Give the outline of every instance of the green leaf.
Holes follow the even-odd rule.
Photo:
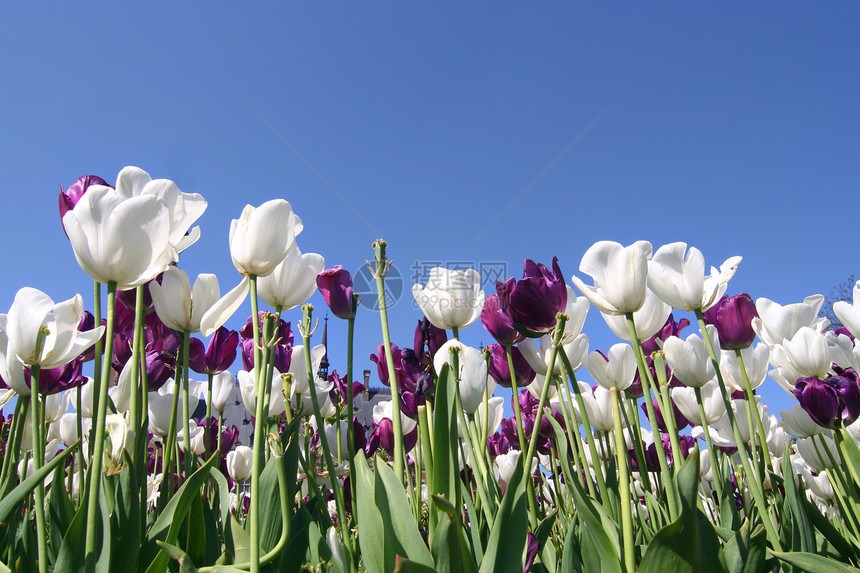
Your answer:
[[[766,544],[766,532],[761,524],[757,526],[754,532],[750,534],[749,520],[745,520],[742,526],[725,546],[724,553],[729,573],[759,573],[764,570],[767,557]]]
[[[567,527],[567,533],[565,537],[561,563],[560,573],[581,573],[583,570],[583,564],[580,558],[582,553],[579,544],[577,536],[577,529],[572,522]]]
[[[386,464],[377,458],[375,465],[376,471],[376,501],[382,517],[386,521],[386,526],[390,527],[395,538],[404,553],[397,552],[412,561],[429,566],[433,565],[432,556],[419,531],[414,517],[410,509],[405,490],[392,469]]]
[[[393,570],[394,564],[393,551],[388,559],[385,543],[386,538],[383,520],[375,501],[375,486],[374,477],[368,466],[363,451],[359,451],[354,458],[356,481],[357,523],[359,530],[359,542],[363,563],[369,573],[382,573]]]
[[[437,573],[477,573],[477,565],[471,550],[458,514],[454,513],[443,513],[439,519],[433,536],[431,540],[431,550]]]
[[[167,555],[172,559],[177,561],[179,565],[179,569],[180,573],[197,573],[197,569],[192,560],[183,550],[173,545],[160,541],[156,541],[162,552]]]
[[[805,498],[801,500],[806,514],[815,528],[821,533],[826,540],[843,558],[852,560],[856,559],[857,554],[855,549],[850,542],[846,540],[826,517],[822,515],[818,507],[813,504]]]
[[[801,552],[789,552],[783,553],[770,550],[768,551],[782,561],[809,573],[860,573],[860,569],[838,562],[829,558],[811,553]]]
[[[525,483],[529,476],[524,476],[523,464],[518,464],[509,484],[498,511],[481,564],[480,573],[490,573],[494,571],[511,570],[518,566],[522,567],[524,550],[526,544],[528,521],[525,490]]]
[[[133,464],[126,453],[127,465],[117,480],[114,505],[114,511],[111,517],[112,541],[112,550],[115,562],[114,570],[124,569],[133,571],[137,570],[142,537],[140,513],[141,508],[140,495],[140,490]]]
[[[262,550],[261,555],[273,549],[281,537],[282,525],[279,497],[278,472],[278,465],[282,460],[272,455],[260,475],[260,494],[262,500],[271,500],[271,502],[259,504],[260,518],[260,545]]]
[[[836,443],[855,485],[860,487],[860,449],[848,431],[844,428],[840,428],[833,434],[836,439]]]
[[[49,522],[53,531],[65,532],[75,515],[75,508],[66,490],[64,475],[64,468],[61,466],[57,466],[50,489],[48,509],[49,515]],[[49,537],[55,553],[59,552],[62,542],[62,535],[53,535]]]
[[[282,556],[281,567],[281,571],[288,572],[299,571],[307,556],[309,547],[309,526],[313,522],[313,518],[306,505],[301,505],[291,520],[290,538]]]
[[[580,524],[579,528],[580,538],[578,542],[581,549],[582,563],[582,572],[587,573],[623,573],[617,539],[617,527],[599,505],[593,503],[575,480],[569,489],[573,494]],[[613,525],[607,529],[614,533],[614,541],[604,524],[608,521]]]
[[[458,499],[459,468],[458,455],[458,427],[455,413],[455,400],[456,382],[454,374],[447,363],[443,366],[436,383],[436,389],[434,410],[433,439],[433,489],[431,493],[443,495],[446,499],[453,500]]]
[[[85,570],[86,519],[87,509],[87,503],[82,503],[73,518],[62,539],[62,543],[53,569],[58,572],[61,571],[71,573],[81,572]]]
[[[788,472],[783,481],[785,492],[785,499],[784,503],[790,511],[791,533],[791,546],[794,551],[809,552],[816,551],[815,537],[813,528],[809,520],[802,502],[804,495],[797,486],[795,476],[792,472]],[[784,451],[783,463],[785,468],[791,468],[788,445]],[[783,512],[783,517],[789,512]]]
[[[210,471],[218,456],[214,455],[190,476],[171,499],[152,527],[147,536],[149,543],[141,550],[141,564],[149,563],[147,573],[155,573],[164,571],[169,561],[168,556],[157,546],[156,541],[162,541],[171,545],[175,544],[183,522],[190,509],[195,497],[200,496],[200,491],[205,483]]]
[[[394,573],[436,573],[436,571],[433,567],[409,560],[398,555],[396,561]]]
[[[57,455],[50,461],[20,483],[0,500],[0,526],[6,525],[11,513],[19,510],[24,503],[39,484],[43,482],[45,478],[59,466],[64,465],[66,457],[77,449],[81,442],[77,442]]]
[[[479,568],[482,562],[486,544],[489,538],[489,530],[486,523],[482,518],[483,514],[476,511],[472,499],[471,495],[464,495],[463,500],[469,520],[468,526],[458,517],[458,521],[459,527],[464,528],[468,531],[469,537],[467,540],[471,542],[471,552],[474,557],[476,564]]]
[[[699,470],[698,451],[687,458],[677,475],[677,485],[681,500],[681,513],[676,520],[659,530],[650,543],[638,569],[639,573],[665,573],[669,571],[676,573],[725,573],[727,570],[717,534],[705,515],[696,506],[699,481]]]

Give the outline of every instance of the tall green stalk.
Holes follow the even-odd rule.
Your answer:
[[[623,540],[625,569],[629,573],[633,573],[635,569],[635,559],[630,490],[629,475],[627,463],[626,447],[623,434],[621,419],[621,412],[618,392],[617,388],[610,388],[610,394],[613,414],[616,458],[619,472],[619,492]]]
[[[719,360],[707,331],[701,308],[696,313],[702,337],[712,361],[726,410],[726,414],[729,418],[735,441],[738,446],[738,451],[749,488],[763,524],[766,530],[768,540],[776,551],[782,551],[778,532],[771,518],[766,501],[763,494],[763,487],[752,467],[743,443],[734,413],[731,407],[730,395],[727,391],[725,383],[720,370]]]
[[[86,562],[86,568],[88,572],[94,571],[97,558],[95,552],[98,541],[97,536],[97,522],[101,517],[99,509],[99,501],[102,478],[109,377],[113,349],[115,304],[116,298],[117,283],[113,281],[107,284],[107,321],[105,339],[105,349],[101,371],[101,378],[96,409],[96,423],[91,463],[89,470],[89,479],[87,521],[85,548]]]
[[[383,342],[390,386],[392,395],[392,417],[394,440],[394,471],[403,483],[404,477],[405,450],[402,429],[402,421],[400,415],[400,395],[390,338],[387,311],[387,304],[385,298],[384,278],[388,271],[390,264],[386,256],[386,242],[380,239],[373,243],[375,254],[373,273],[376,279],[377,290]]]

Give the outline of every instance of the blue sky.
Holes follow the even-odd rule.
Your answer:
[[[506,262],[508,275],[520,275],[524,257],[547,263],[556,255],[568,281],[586,249],[596,240],[649,240],[656,246],[679,240],[697,246],[714,266],[736,253],[745,258],[728,289],[789,303],[829,289],[860,269],[854,232],[860,187],[860,42],[856,33],[860,7],[855,3],[734,2],[711,5],[676,3],[545,3],[530,7],[488,3],[242,3],[150,3],[15,3],[4,5],[0,19],[0,174],[3,190],[0,308],[8,308],[18,288],[35,285],[59,301],[79,292],[91,301],[92,282],[78,267],[58,221],[57,192],[83,174],[97,174],[112,182],[123,165],[135,165],[208,198],[201,241],[184,254],[180,265],[190,273],[216,272],[224,292],[239,281],[227,248],[228,227],[246,205],[286,197],[305,223],[299,246],[355,271],[372,255],[370,244],[381,235],[406,282],[406,295],[392,310],[393,339],[409,347],[418,313],[409,296],[414,261]],[[365,359],[380,341],[378,314],[365,310],[358,319],[357,371],[374,365]],[[585,325],[595,349],[615,343],[595,311]],[[342,368],[345,327],[330,321],[332,363]],[[463,332],[467,343],[491,342],[479,324]],[[771,380],[771,392],[778,409],[790,403]]]

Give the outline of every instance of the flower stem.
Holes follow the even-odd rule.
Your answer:
[[[188,479],[192,472],[192,462],[193,455],[191,447],[191,441],[189,419],[191,414],[190,410],[189,393],[189,363],[190,341],[190,333],[186,330],[183,334],[182,349],[182,367],[183,416],[184,450],[185,450],[184,463],[184,468],[185,478]]]
[[[610,391],[613,414],[616,457],[619,474],[619,496],[622,524],[625,569],[629,573],[633,573],[635,569],[635,558],[629,477],[629,470],[627,464],[626,450],[621,421],[621,412],[618,391],[614,386]]]
[[[766,530],[768,540],[776,551],[782,551],[777,530],[768,512],[768,507],[763,495],[763,488],[752,468],[743,443],[734,413],[731,406],[730,396],[727,391],[725,383],[720,370],[719,359],[713,346],[711,338],[708,334],[701,309],[698,309],[696,313],[702,337],[711,358],[726,410],[733,432],[733,436],[738,447],[738,451],[744,472],[747,478],[749,488],[763,524]]]
[[[255,413],[251,481],[251,493],[249,513],[248,517],[250,521],[250,572],[259,573],[260,569],[260,522],[259,507],[260,497],[259,493],[260,483],[260,477],[265,446],[265,422],[267,413],[264,409],[265,403],[263,394],[264,368],[262,361],[262,353],[258,309],[257,286],[257,277],[250,274],[250,294],[252,310],[252,319],[254,343]]]
[[[89,482],[86,539],[85,544],[86,568],[88,572],[94,571],[97,559],[96,551],[97,539],[97,523],[100,519],[99,502],[102,478],[109,377],[113,350],[114,326],[114,312],[117,286],[117,282],[108,282],[107,287],[107,321],[105,339],[105,348],[101,372],[101,379],[98,389],[98,400],[96,408],[96,423],[91,463],[89,469]],[[108,527],[107,523],[102,527]]]
[[[510,375],[513,400],[512,399],[516,423],[518,439],[521,453],[525,453],[526,449],[526,445],[522,420],[521,410],[519,400],[519,395],[512,355],[512,344],[506,344],[506,354]]]
[[[661,472],[665,479],[666,487],[666,494],[671,521],[676,519],[679,514],[678,502],[676,497],[677,493],[674,484],[673,475],[668,465],[667,457],[662,445],[661,434],[656,422],[656,414],[652,400],[650,371],[645,362],[644,356],[635,326],[632,312],[628,312],[626,316],[628,330],[635,353],[641,381],[646,409],[654,437],[655,448],[660,466]]]
[[[381,326],[389,381],[392,395],[392,418],[394,438],[394,471],[402,483],[404,479],[404,470],[405,452],[400,413],[400,395],[391,345],[385,295],[384,278],[387,272],[389,263],[386,254],[386,242],[380,239],[373,243],[375,254],[375,266],[372,270],[376,280]]]
[[[44,434],[45,428],[41,420],[44,409],[44,398],[39,388],[39,377],[40,367],[36,365],[31,367],[31,385],[32,405],[31,422],[34,471],[38,471],[44,464],[44,455],[45,451]],[[37,526],[38,565],[40,573],[46,573],[48,569],[47,540],[47,531],[45,519],[45,493],[44,480],[37,485],[34,491],[34,504]],[[44,338],[44,329],[40,329],[37,356],[41,355],[41,342]]]
[[[698,406],[700,418],[700,422],[708,449],[718,497],[718,501],[722,501],[724,478],[722,470],[722,465],[718,452],[713,444],[705,411],[701,392],[701,388],[695,386],[694,391]]]
[[[350,482],[351,500],[357,500],[355,469],[353,460],[356,453],[355,448],[354,424],[355,418],[353,390],[353,356],[354,344],[355,312],[348,320],[347,341],[347,386],[346,390],[347,394],[347,420],[348,424],[347,431],[348,454],[350,473]],[[354,299],[353,304],[354,310],[357,305]]]

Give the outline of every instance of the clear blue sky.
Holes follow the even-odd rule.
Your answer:
[[[0,308],[7,309],[20,286],[36,286],[60,301],[79,292],[91,301],[92,282],[78,267],[58,221],[57,192],[83,174],[97,174],[112,182],[123,165],[136,165],[209,199],[201,240],[181,257],[188,273],[216,272],[224,292],[239,282],[227,248],[228,228],[245,205],[286,197],[305,223],[299,247],[325,255],[327,264],[356,269],[371,256],[370,242],[382,235],[406,281],[406,297],[391,311],[394,341],[410,347],[417,314],[409,294],[413,261],[505,261],[510,275],[519,275],[524,257],[547,262],[556,254],[568,281],[586,248],[598,240],[669,242],[683,240],[701,249],[710,265],[736,254],[745,258],[728,289],[789,303],[831,288],[859,269],[856,235],[860,182],[860,5],[854,3],[551,3],[515,8],[494,3],[261,3],[17,3],[0,8],[0,177],[3,201]],[[357,372],[374,365],[365,359],[380,341],[378,315],[365,310],[358,319]],[[585,326],[595,348],[615,342],[594,311]],[[333,362],[341,371],[345,329],[335,319],[330,328]],[[491,341],[479,324],[464,331],[466,342]],[[788,402],[777,388],[770,392],[783,408]]]

